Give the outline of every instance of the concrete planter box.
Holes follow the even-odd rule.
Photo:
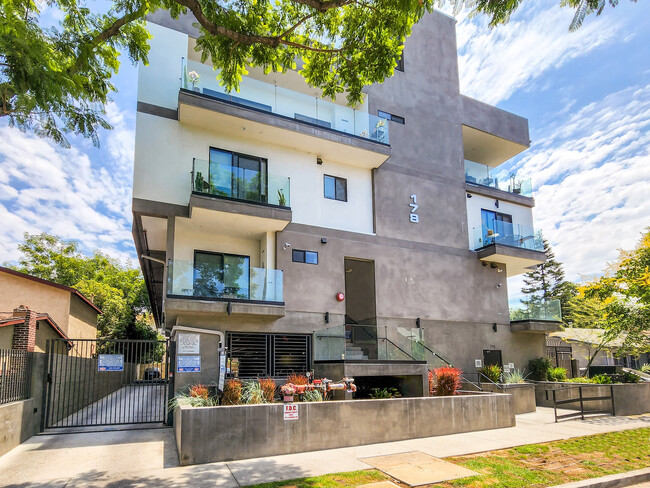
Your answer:
[[[553,407],[553,395],[552,390],[556,390],[556,400],[563,400],[573,398],[579,398],[579,393],[576,386],[583,386],[583,396],[609,396],[612,389],[616,416],[636,415],[650,413],[650,383],[637,383],[602,385],[556,382],[534,382],[536,406]],[[585,403],[585,411],[609,409],[612,405],[608,399],[601,401],[591,401]],[[579,402],[563,405],[560,407],[567,410],[579,410]]]
[[[174,430],[181,465],[199,464],[361,445],[514,426],[515,420],[512,395],[485,393],[476,395],[462,395],[450,397],[435,397],[303,403],[297,403],[299,419],[284,421],[283,404],[191,408],[183,406],[174,411]]]
[[[485,391],[508,394],[513,395],[513,406],[515,415],[526,413],[535,412],[536,408],[535,385],[529,383],[513,384],[503,384],[495,385],[487,383],[481,383],[481,388]]]

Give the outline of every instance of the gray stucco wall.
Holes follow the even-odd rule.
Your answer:
[[[481,388],[486,391],[513,395],[513,407],[516,415],[525,413],[536,412],[535,387],[533,384],[502,384],[498,386],[491,384],[481,383]]]
[[[283,420],[283,404],[193,408],[184,406],[175,410],[174,428],[181,465],[197,464],[377,443],[514,426],[515,419],[511,395],[491,394],[478,394],[465,396],[324,402],[298,403],[298,420]]]

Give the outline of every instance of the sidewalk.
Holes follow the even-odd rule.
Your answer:
[[[108,486],[112,488],[130,486],[186,487],[198,488],[206,486],[232,488],[253,484],[371,468],[359,458],[415,451],[419,451],[437,457],[460,455],[600,433],[644,427],[650,427],[650,415],[630,417],[605,417],[554,423],[553,409],[538,408],[536,413],[517,415],[517,426],[509,428],[321,451],[246,460],[183,467],[179,466],[172,429],[133,430],[36,436],[0,458],[0,486],[63,486],[86,487]],[[260,439],[260,442],[272,442],[272,439]]]

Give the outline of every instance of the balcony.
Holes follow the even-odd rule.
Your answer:
[[[531,228],[502,221],[495,221],[490,223],[489,228],[485,225],[480,228],[473,228],[472,250],[476,250],[480,261],[504,264],[506,268],[506,273],[508,277],[528,272],[533,267],[546,261],[545,257],[542,233]]]
[[[228,256],[230,259],[219,264],[213,264],[205,261],[177,260],[168,263],[167,296],[165,300],[165,313],[168,321],[178,315],[198,314],[227,315],[268,316],[275,318],[284,315],[283,288],[283,272],[279,270],[251,267],[247,257]]]
[[[234,134],[240,137],[253,137],[259,141],[282,145],[304,151],[306,149],[326,160],[331,159],[366,168],[376,168],[390,156],[389,127],[386,119],[347,106],[247,77],[242,78],[238,92],[227,93],[217,80],[217,72],[210,66],[183,58],[179,99],[179,120],[183,123]]]
[[[528,197],[532,197],[532,183],[530,178],[520,177],[514,173],[507,174],[504,172],[500,172],[495,170],[489,166],[471,161],[465,159],[465,181],[470,184],[493,189],[517,195]]]
[[[259,169],[251,169],[198,159],[194,158],[193,162],[192,177],[192,192],[211,197],[270,205],[285,208],[290,208],[290,178],[267,173],[265,163]]]
[[[510,304],[510,316],[511,328],[513,332],[534,333],[547,333],[561,330],[560,325],[562,322],[561,303],[559,299],[544,300],[536,297],[532,297],[528,300],[521,300]]]

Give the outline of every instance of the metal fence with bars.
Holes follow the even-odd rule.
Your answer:
[[[5,349],[0,349],[0,404],[4,404],[30,398],[31,388],[31,374],[33,357],[32,353],[23,350]]]

